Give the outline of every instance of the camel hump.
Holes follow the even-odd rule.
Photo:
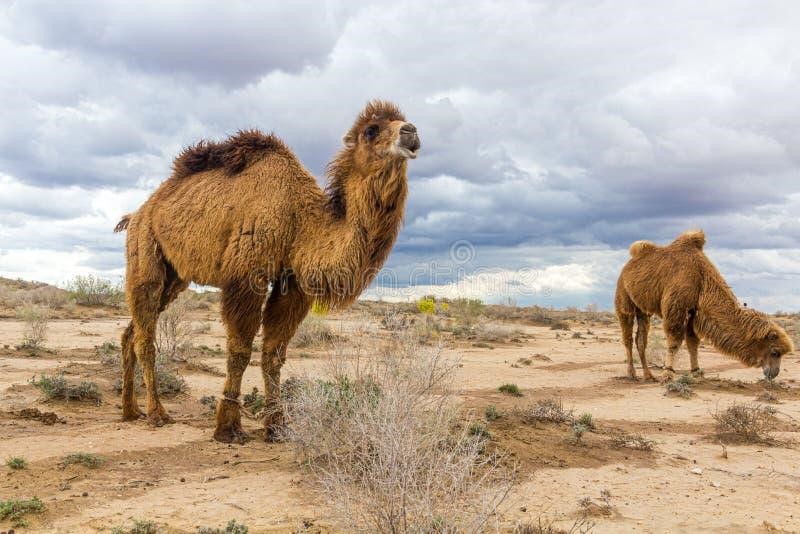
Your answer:
[[[129,213],[129,214],[124,215],[114,228],[114,233],[125,231],[128,227],[133,214]]]
[[[292,152],[275,134],[266,134],[256,129],[250,130],[240,130],[236,134],[221,142],[202,140],[196,144],[185,148],[175,159],[173,163],[173,177],[178,179],[213,169],[223,169],[227,175],[234,175],[240,173],[258,157],[268,152],[275,152],[291,156]]]
[[[629,250],[631,257],[636,257],[642,254],[656,249],[657,245],[651,241],[643,240],[634,242],[630,247]]]
[[[673,244],[680,245],[689,245],[701,250],[702,250],[706,242],[706,238],[704,232],[698,229],[699,230],[691,230],[683,233],[674,240]]]

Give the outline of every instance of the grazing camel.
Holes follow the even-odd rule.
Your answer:
[[[271,439],[283,419],[280,404],[280,370],[286,358],[286,347],[315,299],[334,308],[349,305],[374,278],[394,244],[402,222],[407,193],[407,160],[415,158],[421,145],[416,130],[393,103],[377,100],[367,104],[343,139],[344,145],[327,168],[329,182],[325,192],[280,138],[257,131],[242,131],[220,143],[203,141],[184,150],[174,161],[173,172],[137,211],[122,218],[115,231],[127,230],[126,298],[133,318],[122,336],[123,374],[123,420],[132,420],[144,416],[137,405],[134,388],[136,358],[142,366],[146,391],[146,418],[155,427],[171,421],[157,395],[154,339],[158,315],[191,282],[221,288],[221,310],[228,340],[227,374],[222,397],[217,405],[215,439],[224,442],[244,441],[247,437],[241,425],[239,397],[243,372],[249,364],[253,339],[260,323],[263,329],[262,371],[266,398],[265,439]]]
[[[707,339],[722,353],[735,357],[749,367],[762,366],[764,375],[770,380],[779,374],[782,355],[793,351],[793,344],[786,332],[765,314],[741,306],[720,273],[703,252],[706,237],[702,231],[690,231],[682,234],[670,244],[662,247],[648,241],[637,241],[630,246],[631,259],[625,265],[618,280],[615,301],[616,312],[621,326],[623,343],[626,350],[629,378],[635,378],[632,351],[632,340],[634,317],[637,323],[636,343],[645,379],[654,380],[645,357],[650,318],[654,314],[662,318],[668,346],[664,378],[669,379],[674,372],[673,365],[674,357],[685,337],[690,359],[692,373],[699,371],[698,348],[701,337]]]

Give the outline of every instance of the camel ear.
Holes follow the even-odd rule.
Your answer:
[[[342,141],[346,148],[352,148],[356,145],[356,141],[355,136],[351,133],[353,132],[348,132],[342,139]]]

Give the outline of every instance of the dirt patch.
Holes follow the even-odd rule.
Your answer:
[[[36,420],[46,425],[53,425],[57,423],[65,424],[67,421],[60,417],[55,412],[43,412],[34,407],[32,408],[26,408],[19,410],[10,412],[14,418]]]

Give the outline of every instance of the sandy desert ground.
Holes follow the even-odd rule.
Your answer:
[[[693,397],[667,395],[663,384],[627,380],[618,330],[608,319],[597,323],[589,316],[570,322],[569,332],[517,321],[505,325],[516,332],[512,339],[500,342],[445,341],[445,354],[462,359],[456,379],[464,411],[481,417],[487,405],[495,405],[501,417],[486,423],[492,444],[518,466],[519,478],[498,519],[510,533],[515,525],[547,523],[568,531],[578,517],[587,517],[596,532],[800,532],[800,356],[787,356],[776,386],[763,383],[760,369],[747,369],[704,345],[699,358],[706,375],[693,385]],[[27,515],[28,531],[53,532],[109,531],[141,519],[156,523],[166,532],[196,532],[199,527],[219,527],[234,518],[253,532],[336,532],[331,511],[318,498],[291,445],[254,439],[243,445],[220,444],[211,439],[214,415],[199,399],[222,391],[225,338],[214,304],[209,309],[193,311],[192,321],[209,325],[191,341],[209,348],[179,368],[189,385],[188,392],[167,398],[164,403],[177,422],[161,428],[149,428],[145,422],[122,423],[118,393],[112,388],[119,371],[103,362],[96,347],[107,341],[117,342],[128,317],[110,310],[73,310],[73,316],[50,320],[45,351],[17,350],[25,324],[8,314],[0,322],[0,458],[25,457],[26,469],[1,468],[0,495],[3,500],[38,497],[46,504],[43,513]],[[765,390],[772,397],[774,442],[720,444],[712,414],[733,404],[764,399]],[[524,423],[517,412],[537,401],[557,397],[577,414],[591,413],[597,426],[577,443],[568,424]],[[40,390],[30,383],[31,377],[62,372],[70,381],[89,380],[101,386],[102,402],[45,401]],[[290,348],[283,377],[323,374],[329,348]],[[352,334],[353,324],[372,322],[368,336],[388,336],[377,315],[358,309],[328,315],[325,320],[343,339]],[[78,451],[99,455],[104,463],[96,469],[61,463],[64,456]],[[653,442],[652,450],[637,450],[615,445],[614,436],[637,434]],[[243,391],[262,385],[259,369],[253,365],[245,374]],[[497,391],[501,383],[517,383],[524,395],[515,398]],[[58,422],[27,418],[30,408],[57,414]],[[260,422],[245,417],[246,428],[255,434]],[[688,357],[682,349],[677,368],[688,369]],[[579,502],[591,498],[591,507]]]

